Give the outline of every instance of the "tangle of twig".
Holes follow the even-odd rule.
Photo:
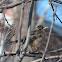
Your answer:
[[[33,10],[34,0],[32,0],[32,2],[29,15],[28,28],[27,36],[26,41],[23,48],[22,54],[20,54],[20,58],[19,62],[22,61],[22,60],[27,49],[29,43],[29,39],[31,30],[31,28],[32,16]]]

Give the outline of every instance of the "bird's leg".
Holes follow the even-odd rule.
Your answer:
[[[32,48],[32,52],[35,52],[33,50],[33,46]]]
[[[43,53],[43,51],[38,49],[37,48],[37,53]]]
[[[42,53],[42,51],[37,50],[37,53]]]
[[[32,51],[32,52],[36,52],[37,50],[37,46],[36,48],[34,43],[32,47],[31,45]]]
[[[35,47],[36,51],[34,52],[40,53],[44,53],[41,51],[39,51],[37,47]]]

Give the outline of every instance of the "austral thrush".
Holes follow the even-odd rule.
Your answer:
[[[41,25],[40,25],[37,27],[38,28],[33,31],[31,31],[31,35],[32,39],[31,37],[29,45],[32,47],[32,52],[42,52],[41,47],[42,49],[42,42],[44,42],[45,37],[45,33],[44,29],[48,28],[49,27],[45,27]]]
[[[44,29],[48,28],[49,27],[45,27],[41,25],[40,25],[37,27],[38,28],[33,31],[31,31],[30,41],[29,45],[31,46],[32,50],[32,52],[38,52],[36,53],[42,52],[42,44],[44,41],[45,37],[45,33]],[[25,43],[26,37],[26,36],[22,39],[23,43]]]

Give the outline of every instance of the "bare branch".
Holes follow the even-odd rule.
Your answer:
[[[16,1],[18,2],[14,2],[5,6],[0,6],[0,9],[5,9],[3,8],[7,9],[12,8],[16,6],[20,5],[25,2],[23,1]],[[27,3],[31,2],[32,1],[28,1]]]
[[[40,25],[41,25],[41,24],[44,20],[45,16],[47,12],[51,6],[49,4],[48,7],[46,9],[44,13],[40,18],[36,26],[36,27]]]
[[[44,53],[43,54],[41,62],[44,60],[44,57],[47,50],[50,38],[50,37],[52,30],[54,22],[55,21],[54,18],[56,11],[56,7],[53,14],[53,21],[51,25],[49,34],[47,42]]]
[[[55,2],[61,4],[62,4],[62,1],[53,0],[53,2]]]
[[[62,50],[62,48],[59,48],[59,49],[51,51],[49,52],[52,53],[57,52],[61,52]]]
[[[58,62],[62,61],[62,58],[61,58],[56,62]]]
[[[61,19],[59,18],[57,14],[55,14],[59,21],[62,23]],[[51,4],[52,9],[54,12],[54,9],[52,3]]]
[[[25,53],[26,53],[27,48],[29,43],[29,39],[31,30],[31,28],[32,16],[33,10],[34,0],[32,0],[32,4],[31,4],[29,16],[28,25],[28,29],[27,36],[25,44],[23,48],[22,54],[20,54],[19,62],[22,61],[23,58]]]
[[[43,58],[45,59],[45,60],[57,58],[61,58],[62,56],[62,55],[57,55],[55,56],[51,56]],[[42,58],[38,59],[31,62],[38,62],[42,60]]]
[[[13,25],[10,25],[7,19],[6,20],[6,16],[5,19],[8,25],[11,27]]]

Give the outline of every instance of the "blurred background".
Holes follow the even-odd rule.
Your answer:
[[[19,25],[21,19],[22,20],[23,20],[22,32],[21,36],[22,34],[22,38],[27,35],[27,27],[29,14],[30,8],[31,3],[27,3],[24,8],[24,13],[22,9],[23,8],[23,4],[22,6],[20,5],[13,8],[7,9],[4,10],[3,13],[0,13],[0,28],[1,26],[0,35],[0,54],[3,54],[4,51],[16,51],[18,48],[18,44],[10,45],[13,47],[9,47],[11,46],[7,45],[7,43],[4,44],[4,42],[5,36],[7,32],[10,27],[5,20],[5,16],[8,21],[10,25],[14,25],[14,26],[16,29],[15,33],[16,32],[15,36],[11,39],[13,41],[18,40]],[[32,22],[32,30],[31,28],[32,32],[38,25],[42,25],[46,27],[47,27],[49,28],[45,30],[47,36],[46,37],[47,40],[49,34],[50,28],[51,25],[53,20],[52,19],[53,15],[53,11],[50,5],[50,2],[47,0],[38,0],[36,1],[35,1],[33,13]],[[48,51],[56,50],[62,48],[62,24],[56,17],[55,20],[52,32],[50,41],[48,49]],[[62,4],[61,4],[54,2],[53,3],[53,7],[54,9],[56,5],[57,6],[56,13],[60,19],[61,21],[62,19]],[[23,62],[30,62],[36,59],[39,59],[37,58],[29,57],[31,58],[27,57],[24,57]],[[7,61],[12,62],[16,62],[17,59],[13,58],[15,57],[8,57],[8,59],[4,62],[9,62]],[[8,0],[7,3],[7,5],[12,3],[15,2],[15,3],[21,0],[13,0],[15,1],[11,0]],[[58,54],[58,51],[57,53],[51,54],[46,54],[46,56],[54,55],[55,54],[55,55],[62,54],[61,50]],[[51,62],[56,61],[60,58],[51,60],[44,61],[47,62]],[[10,32],[11,35],[9,35],[7,39],[10,38],[10,37],[13,33],[13,30],[15,29],[11,30],[11,34]],[[45,43],[43,46],[45,46],[42,48],[45,48],[46,40],[45,40],[44,44]],[[22,17],[22,12],[24,14]],[[5,4],[5,0],[3,3]],[[62,3],[62,0],[58,0],[61,1]],[[3,62],[5,61],[0,60]],[[4,29],[2,28],[5,27]],[[25,0],[27,1],[29,0]],[[1,9],[0,11],[2,11]],[[4,58],[6,58],[5,56]],[[11,60],[9,59],[11,58]],[[1,1],[3,0],[0,0]]]

